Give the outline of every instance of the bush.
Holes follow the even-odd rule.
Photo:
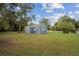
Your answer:
[[[63,33],[69,33],[69,30],[67,28],[63,28]]]
[[[76,33],[76,29],[72,29],[74,30],[70,30],[71,33]]]
[[[69,30],[68,28],[63,28],[63,33],[67,33],[71,32],[72,33],[76,33],[76,30],[74,29]]]

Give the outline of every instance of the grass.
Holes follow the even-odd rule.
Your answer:
[[[26,56],[38,56],[36,55],[42,56],[40,55],[46,56],[50,56],[48,55],[53,56],[61,56],[59,55],[66,56],[64,55],[68,56],[67,55],[69,56],[74,55],[79,56],[79,34],[71,34],[73,33],[68,34],[64,34],[61,32],[51,31],[53,32],[48,32],[48,34],[28,34],[22,33],[12,32],[8,32],[0,33],[0,55],[18,55],[16,56],[20,55],[23,56],[21,55]]]

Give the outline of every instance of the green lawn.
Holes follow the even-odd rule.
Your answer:
[[[32,56],[36,55],[34,56],[39,55],[47,55],[45,56],[53,55],[51,56],[58,55],[56,56],[63,55],[79,55],[79,34],[71,34],[73,33],[67,34],[63,34],[62,32],[58,32],[52,31],[52,32],[47,33],[49,34],[28,34],[22,33],[12,32],[0,33],[0,55],[25,55],[23,56],[28,55],[32,55],[30,56],[34,55]]]

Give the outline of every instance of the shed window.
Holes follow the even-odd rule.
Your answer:
[[[45,27],[43,25],[42,30],[45,30]]]

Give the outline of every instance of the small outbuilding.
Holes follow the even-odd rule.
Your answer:
[[[47,32],[47,27],[43,24],[32,24],[30,25],[25,27],[25,33],[32,34],[46,34]]]

